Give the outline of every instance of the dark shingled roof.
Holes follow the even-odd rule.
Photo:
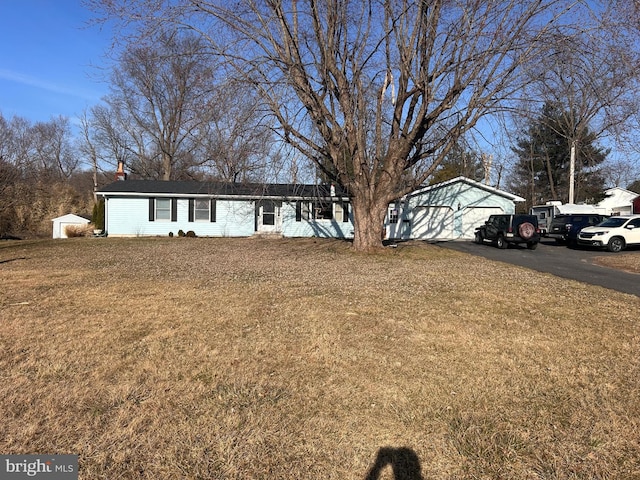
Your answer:
[[[257,198],[270,197],[292,198],[299,197],[307,198],[318,197],[330,197],[330,185],[294,184],[271,184],[215,182],[181,181],[135,180],[115,181],[99,189],[97,193],[102,194],[117,193],[121,194],[132,193],[140,194],[189,195],[233,196]],[[335,186],[336,196],[342,197],[349,196],[343,188]]]

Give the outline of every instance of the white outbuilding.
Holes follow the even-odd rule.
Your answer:
[[[84,227],[90,223],[89,219],[73,214],[68,214],[52,219],[53,225],[53,239],[62,238],[68,238],[66,230],[67,227]]]

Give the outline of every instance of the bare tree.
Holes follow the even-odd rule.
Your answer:
[[[215,85],[215,94],[210,107],[213,113],[210,122],[204,126],[199,136],[201,144],[199,155],[207,161],[202,165],[204,174],[209,177],[231,182],[246,181],[260,181],[267,176],[266,167],[270,162],[264,160],[269,156],[269,149],[274,140],[271,126],[266,122],[264,106],[255,90],[244,83],[232,80]]]
[[[81,213],[84,206],[84,195],[71,184],[78,176],[78,155],[72,140],[69,119],[62,117],[53,118],[47,122],[38,122],[34,124],[21,117],[13,117],[9,122],[0,115],[0,235],[13,234],[50,234],[51,218],[60,214],[68,208]]]
[[[263,168],[272,140],[272,130],[265,120],[263,104],[250,86],[229,80],[205,47],[206,43],[199,37],[179,31],[169,34],[163,30],[142,42],[138,41],[127,43],[112,76],[112,93],[105,98],[106,106],[93,107],[91,123],[96,130],[95,141],[116,160],[125,162],[132,174],[143,178],[172,179],[199,178],[205,177],[237,181],[256,177],[255,169]]]
[[[195,30],[244,78],[259,88],[281,128],[282,138],[314,161],[325,173],[351,191],[355,226],[354,248],[362,251],[381,245],[382,226],[388,204],[424,182],[456,143],[479,119],[496,111],[523,87],[522,67],[549,45],[544,41],[550,27],[561,21],[575,3],[558,0],[523,2],[519,0],[487,1],[331,0],[297,2],[246,0],[239,2],[182,0],[165,9],[163,2],[143,2],[139,4],[95,0],[102,11],[128,21],[144,18],[147,31],[157,28],[159,23],[171,23]]]
[[[111,179],[118,162],[129,164],[139,153],[132,145],[131,136],[127,129],[132,126],[118,117],[118,113],[105,105],[95,105],[81,118],[82,136],[80,143],[80,147],[87,162],[91,167],[94,173],[94,189],[103,173],[108,173]]]
[[[175,168],[185,161],[195,146],[194,140],[203,126],[208,124],[211,113],[207,108],[210,104],[214,72],[209,59],[203,59],[203,46],[198,37],[162,32],[149,41],[127,45],[112,76],[112,93],[105,99],[111,110],[108,116],[105,111],[99,112],[103,131],[111,140],[113,146],[115,138],[113,128],[118,124],[120,138],[123,132],[127,133],[127,148],[136,154],[129,167],[143,176],[160,178],[164,180],[174,179],[181,173]]]
[[[31,159],[38,165],[38,169],[41,175],[59,179],[68,178],[74,173],[77,168],[79,163],[77,154],[74,150],[72,142],[69,118],[60,116],[53,118],[48,122],[36,122],[31,129],[32,150]]]

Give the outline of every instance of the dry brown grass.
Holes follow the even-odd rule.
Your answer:
[[[625,253],[596,257],[595,263],[608,267],[622,270],[627,272],[640,274],[640,252],[638,250]]]
[[[374,255],[359,255],[337,240],[177,239],[78,239],[0,244],[0,412],[0,453],[79,453],[81,479],[353,479],[382,480],[397,479],[640,479],[640,338],[638,298],[427,245],[409,245]]]

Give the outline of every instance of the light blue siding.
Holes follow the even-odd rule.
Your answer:
[[[286,237],[314,237],[337,238],[353,238],[353,226],[351,213],[349,210],[349,221],[345,222],[341,221],[320,219],[316,220],[312,219],[306,220],[296,221],[296,203],[283,203],[281,212],[282,214],[282,234]]]
[[[254,214],[255,210],[253,201],[216,200],[216,222],[200,221],[189,222],[188,209],[189,198],[177,198],[177,221],[161,220],[149,221],[149,198],[141,197],[109,197],[106,203],[106,229],[108,234],[112,236],[167,236],[171,232],[176,236],[179,230],[186,232],[192,230],[198,236],[236,237],[251,236],[254,232]]]
[[[398,216],[398,223],[389,223],[389,214],[385,222],[388,238],[401,239],[472,239],[475,227],[482,223],[492,214],[501,213],[510,214],[515,213],[515,204],[511,195],[493,188],[484,186],[476,182],[461,178],[450,182],[446,182],[419,190],[390,205],[390,211],[396,208]],[[430,225],[426,228],[422,228],[425,224],[421,218],[437,213],[437,217],[447,224],[435,225]]]
[[[128,197],[114,196],[107,197],[105,213],[107,234],[111,236],[167,236],[170,232],[177,236],[179,230],[186,232],[192,230],[198,237],[248,237],[255,233],[255,216],[256,202],[252,200],[238,200],[216,199],[216,222],[198,221],[189,222],[189,198],[177,198],[176,221],[164,220],[149,221],[149,197]],[[282,202],[280,213],[281,217],[281,234],[286,237],[322,237],[349,238],[353,236],[353,226],[351,214],[348,222],[338,222],[334,220],[308,220],[296,221],[296,202]]]

